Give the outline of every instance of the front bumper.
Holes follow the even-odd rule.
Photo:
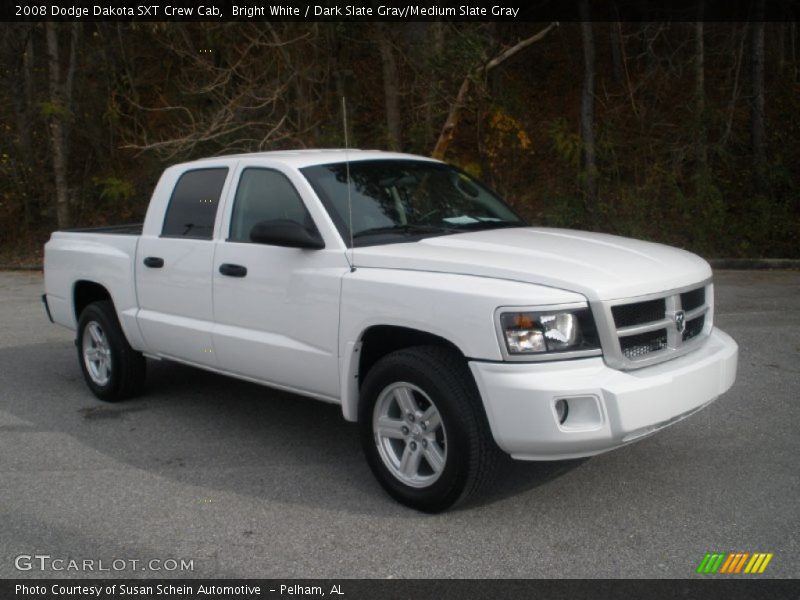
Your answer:
[[[475,361],[469,363],[483,400],[492,433],[499,446],[515,458],[527,460],[556,460],[590,456],[610,450],[646,436],[683,418],[704,407],[730,388],[734,382],[737,368],[738,347],[733,338],[715,328],[702,347],[684,356],[653,366],[631,371],[610,369],[601,358],[545,363],[494,363]],[[565,399],[569,406],[566,420],[560,425],[555,406],[558,399]]]

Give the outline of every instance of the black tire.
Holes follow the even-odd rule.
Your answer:
[[[480,495],[492,482],[496,464],[504,455],[492,437],[476,384],[463,357],[447,348],[434,346],[419,346],[400,350],[383,357],[370,369],[362,384],[359,411],[359,421],[362,445],[369,466],[384,489],[399,502],[421,511],[435,513]],[[392,461],[385,456],[389,453],[395,458],[409,446],[417,450],[422,442],[414,444],[411,437],[394,440],[384,439],[384,448],[373,424],[379,414],[391,419],[395,428],[403,416],[384,415],[383,407],[391,405],[392,389],[410,390],[403,383],[413,384],[412,395],[423,408],[435,405],[441,419],[444,442],[437,447],[446,448],[442,468],[438,471],[417,460],[420,471],[425,470],[423,478],[436,478],[429,484],[408,485],[386,464]],[[432,442],[424,442],[427,452]],[[394,410],[401,406],[397,401]]]
[[[99,301],[89,304],[81,313],[78,325],[76,344],[78,353],[79,363],[88,387],[99,399],[109,402],[115,402],[132,397],[141,392],[145,381],[146,361],[142,354],[134,350],[128,342],[121,328],[112,301]],[[99,328],[100,332],[107,342],[108,356],[110,368],[106,370],[107,380],[103,381],[96,367],[94,374],[90,371],[93,367],[88,364],[93,362],[86,358],[84,351],[84,338],[93,349],[102,348],[93,341],[91,333],[94,327]]]

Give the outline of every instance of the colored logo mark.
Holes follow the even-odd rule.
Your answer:
[[[706,553],[703,559],[697,568],[696,572],[700,574],[757,574],[764,573],[769,563],[773,557],[773,553]]]

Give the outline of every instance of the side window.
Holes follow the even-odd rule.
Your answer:
[[[277,220],[291,220],[307,227],[311,222],[311,218],[293,185],[285,175],[275,170],[263,168],[245,168],[240,178],[232,212],[229,241],[249,242],[251,228],[260,221]]]
[[[187,171],[179,179],[174,188],[165,217],[161,236],[199,239],[211,239],[219,200],[228,172],[228,168],[211,168]]]

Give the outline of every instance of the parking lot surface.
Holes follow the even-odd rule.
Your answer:
[[[356,426],[343,420],[338,407],[167,362],[150,362],[145,395],[120,404],[104,404],[93,397],[83,383],[71,332],[48,323],[39,300],[43,284],[40,273],[0,273],[0,577],[368,577],[372,578],[453,577],[691,577],[706,552],[774,552],[765,576],[800,578],[800,272],[723,271],[716,273],[716,323],[740,343],[739,376],[733,389],[702,412],[636,444],[587,460],[552,463],[514,463],[495,491],[477,505],[433,516],[417,513],[393,502],[375,482],[360,452]],[[66,559],[127,562],[121,571],[16,570],[15,557],[37,554]],[[191,561],[193,571],[165,571],[169,559]]]

